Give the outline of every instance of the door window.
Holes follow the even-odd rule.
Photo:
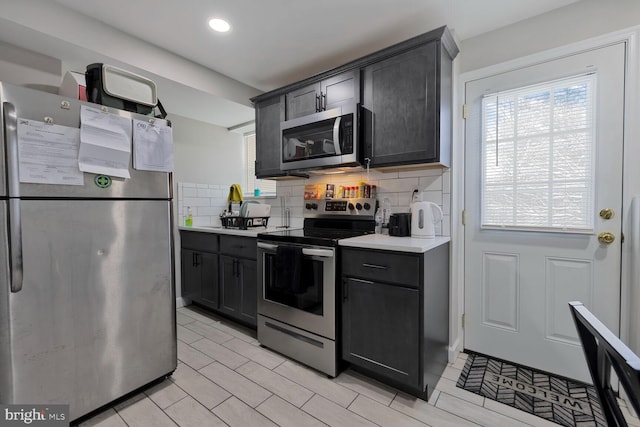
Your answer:
[[[481,204],[482,227],[525,230],[580,233],[593,233],[594,222],[595,108],[595,94],[596,74],[592,73],[501,92],[485,96],[482,101],[482,190]]]

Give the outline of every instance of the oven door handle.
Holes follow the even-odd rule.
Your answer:
[[[307,248],[303,248],[302,252],[304,256],[305,255],[310,256],[315,256],[327,258],[333,258],[334,254],[334,250],[323,249]]]
[[[262,242],[258,242],[257,245],[258,248],[263,249],[275,251],[276,250],[278,246],[276,245],[266,243]]]
[[[302,251],[303,255],[312,256],[322,257],[327,258],[334,258],[334,251],[329,249],[307,248],[303,248]],[[272,251],[276,251],[278,245],[271,244],[262,242],[258,242],[257,245],[258,248]]]

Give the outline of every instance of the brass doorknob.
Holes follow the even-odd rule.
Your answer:
[[[600,243],[606,244],[610,244],[615,241],[615,236],[613,233],[607,232],[602,232],[598,234],[598,239]]]
[[[604,208],[599,212],[599,216],[604,219],[608,220],[612,218],[614,218],[613,217],[615,213],[613,210],[613,209],[608,208]]]

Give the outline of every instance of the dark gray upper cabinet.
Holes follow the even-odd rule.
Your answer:
[[[265,178],[285,175],[280,169],[280,153],[282,152],[281,143],[280,123],[284,120],[284,96],[277,96],[259,101],[255,105],[256,127],[256,154],[255,173],[257,178]]]
[[[318,82],[312,84],[292,91],[286,94],[286,116],[287,120],[312,114],[320,111],[320,83]]]
[[[321,80],[312,83],[297,89],[291,91],[286,94],[286,119],[289,120],[338,107],[348,102],[357,103],[359,98],[359,73],[355,70],[349,70],[349,71]]]
[[[362,131],[365,149],[365,157],[371,158],[371,167],[404,164],[438,162],[442,153],[439,131],[439,80],[437,70],[438,42],[431,42],[424,45],[366,67],[363,72]]]
[[[450,167],[452,120],[452,62],[459,51],[447,27],[441,27],[304,80],[251,99],[256,106],[257,145],[265,145],[265,149],[259,149],[256,171],[259,177],[275,177],[287,175],[278,170],[281,150],[280,122],[308,115],[337,107],[347,102],[361,104],[360,115],[360,140],[365,158],[369,158],[371,168],[400,168],[426,164],[439,164]],[[278,163],[269,157],[269,149],[278,155]],[[258,111],[269,107],[270,112]],[[269,124],[260,122],[270,120]]]

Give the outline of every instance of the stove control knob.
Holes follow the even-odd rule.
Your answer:
[[[312,208],[312,207],[311,203],[306,203],[305,206],[306,209],[311,210]]]
[[[365,202],[364,205],[364,209],[366,210],[370,210],[371,206],[368,202]]]
[[[349,210],[353,211],[355,208],[353,204],[354,203],[349,203],[350,204],[348,206]]]
[[[359,203],[357,203],[356,206],[356,208],[358,211],[362,209],[363,206]]]
[[[311,209],[316,210],[318,209],[318,205],[316,203],[312,203],[311,205]]]

